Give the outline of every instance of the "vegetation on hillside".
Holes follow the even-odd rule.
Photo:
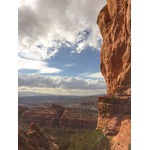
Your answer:
[[[109,150],[110,148],[109,138],[105,137],[101,130],[88,130],[71,128],[67,128],[63,127],[64,128],[56,128],[52,130],[53,129],[45,129],[45,133],[48,134],[50,134],[55,137],[57,145],[58,145],[60,150]]]

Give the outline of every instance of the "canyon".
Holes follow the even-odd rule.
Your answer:
[[[107,0],[107,5],[100,10],[97,20],[98,27],[103,38],[102,45],[100,52],[100,69],[105,79],[107,88],[107,95],[96,97],[90,97],[85,101],[81,101],[82,97],[77,98],[77,97],[57,98],[53,96],[41,97],[32,97],[32,101],[30,97],[21,98],[22,103],[18,108],[18,144],[19,150],[48,150],[50,149],[55,150],[59,149],[59,146],[66,150],[66,145],[69,146],[66,140],[65,136],[67,135],[69,140],[71,139],[69,135],[79,132],[75,136],[79,138],[82,133],[77,130],[86,131],[96,129],[103,132],[102,137],[108,138],[111,146],[106,150],[129,150],[131,146],[131,0]],[[93,141],[98,143],[98,138]],[[64,145],[59,145],[60,140]],[[105,150],[100,145],[99,149]],[[93,137],[99,137],[94,134]],[[96,115],[98,110],[98,116]],[[107,145],[106,141],[104,145]]]
[[[45,106],[45,102],[44,105],[38,104],[36,106],[32,107],[18,106],[18,146],[19,150],[50,150],[48,149],[56,150],[58,149],[65,150],[73,145],[72,144],[76,142],[76,137],[81,138],[87,134],[88,135],[87,139],[90,140],[89,137],[91,137],[94,144],[95,140],[92,136],[99,136],[97,132],[91,132],[96,129],[97,119],[97,111],[92,109],[88,108],[84,105],[84,108],[79,107],[80,105],[78,107],[74,105],[69,108],[70,107],[64,107],[57,104],[53,104]],[[85,142],[87,142],[86,144],[89,145],[89,143],[84,138]],[[85,143],[83,143],[80,147],[85,145]],[[80,140],[77,142],[80,143]],[[83,107],[83,103],[82,106]]]
[[[58,105],[52,104],[52,105],[48,107],[44,106],[29,108],[23,106],[19,106],[18,111],[19,123],[21,127],[23,125],[21,124],[30,125],[31,123],[35,123],[39,126],[43,128],[43,127],[50,128],[62,127],[79,128],[94,129],[96,128],[97,120],[97,111],[88,109],[66,108]]]

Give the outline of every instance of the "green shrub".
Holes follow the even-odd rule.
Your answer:
[[[88,132],[80,134],[72,135],[70,139],[70,145],[68,149],[66,150],[109,150],[110,148],[109,140],[103,135],[101,131],[96,131],[96,130],[92,132]]]
[[[131,144],[128,145],[128,150],[131,150]]]
[[[45,130],[45,131],[47,135],[49,134],[56,138],[56,143],[59,147],[60,150],[110,150],[110,144],[108,138],[104,136],[104,134],[99,130],[93,130],[95,131],[89,130],[71,128],[67,128],[63,127],[65,128],[56,128]]]

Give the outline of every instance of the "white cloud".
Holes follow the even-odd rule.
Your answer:
[[[58,73],[62,72],[62,70],[56,68],[48,67],[42,67],[42,69],[40,69],[38,73],[42,74],[51,73],[49,74]]]
[[[60,89],[63,91],[85,91],[92,91],[94,92],[95,90],[100,92],[100,90],[102,91],[106,91],[106,85],[104,81],[88,79],[86,79],[78,77],[69,77],[51,76],[44,76],[36,74],[31,74],[27,75],[19,74],[18,77],[18,83],[19,89],[20,89],[24,90],[21,88],[25,87],[31,90],[33,90],[33,88],[40,89],[43,91],[45,90],[43,89],[52,89],[56,92],[59,88]],[[57,89],[56,91],[54,90]]]
[[[55,40],[51,42],[50,42],[46,39],[42,39],[39,41],[35,42],[35,44],[30,47],[30,45],[29,46],[30,48],[28,50],[28,46],[26,47],[22,47],[24,46],[19,45],[19,55],[22,57],[31,59],[36,60],[41,60],[50,59],[50,58],[55,56],[61,46],[62,43],[59,41],[55,41]],[[29,44],[28,42],[27,44]]]
[[[37,73],[42,73],[40,74],[48,73],[52,74],[53,73],[59,73],[63,71],[64,70],[61,70],[57,68],[48,67],[48,64],[46,62],[34,60],[27,59],[19,57],[18,56],[19,61],[18,62],[18,69],[28,69],[37,70]]]
[[[87,42],[85,41],[81,42],[80,42],[77,47],[76,49],[77,53],[81,53],[81,51],[83,51],[87,45]]]
[[[43,88],[33,87],[21,86],[23,87],[19,87],[18,91],[21,93],[25,92],[25,93],[27,92],[28,93],[32,92],[30,93],[34,92],[32,93],[45,94],[60,95],[68,95],[75,96],[73,95],[78,96],[82,96],[95,95],[106,94],[106,90],[104,89],[88,90],[72,89],[55,88]]]
[[[76,65],[75,63],[71,63],[69,64],[65,64],[62,66],[67,67],[72,67]]]
[[[18,79],[18,83],[19,87],[24,86],[31,87],[35,87],[46,88],[44,87],[51,88],[55,88],[70,89],[91,90],[106,89],[106,85],[104,81],[96,80],[80,78],[81,77],[69,77],[51,76],[44,76],[36,74],[31,74],[27,75],[19,74]]]
[[[87,46],[93,48],[100,49],[100,36],[99,29],[96,23],[97,17],[100,10],[105,4],[107,0],[100,0],[102,1],[94,0],[90,1],[84,0],[33,0],[19,0],[18,17],[18,34],[19,56],[19,69],[32,69],[37,70],[37,73],[59,73],[64,71],[58,68],[50,68],[44,60],[50,59],[56,55],[61,47],[65,46],[69,48],[71,53],[81,53]],[[82,95],[99,94],[106,91],[106,87],[105,82],[97,79],[87,79],[76,77],[69,77],[51,76],[51,77],[35,74],[33,75],[19,75],[19,91],[32,91],[41,93],[73,95]],[[71,67],[76,64],[65,64],[64,67]],[[89,74],[89,78],[96,78],[96,75]],[[90,32],[87,35],[86,31]]]
[[[62,45],[67,41],[73,44],[77,44],[77,50],[74,51],[79,53],[87,46],[99,49],[99,40],[100,35],[98,27],[96,24],[97,17],[100,10],[106,2],[106,0],[97,1],[97,0],[90,1],[84,0],[60,0],[37,0],[33,1],[25,0],[21,0],[19,5],[18,16],[18,29],[19,37],[18,35],[19,43],[19,49],[26,51],[35,51],[42,54],[43,59],[47,59],[52,57],[58,52],[58,48]],[[83,40],[83,41],[78,43],[78,34],[84,31],[86,29],[90,29],[91,33],[88,38]],[[42,47],[37,49],[37,43],[41,43]],[[49,49],[51,46],[54,52],[50,55],[51,51],[50,53]],[[60,41],[55,43],[55,48],[51,45],[55,41]],[[42,53],[39,49],[44,52]]]
[[[94,78],[104,78],[102,74],[99,72],[95,73],[93,73],[88,75],[87,77]]]
[[[99,78],[103,79],[104,79],[104,78],[101,72],[92,73],[88,72],[83,73],[78,75],[82,77],[90,78],[101,79]]]
[[[39,61],[38,60],[40,61],[43,60],[42,56],[40,55],[41,54],[35,51],[31,51],[33,52],[28,53],[30,52],[19,52],[19,54],[18,55],[23,58],[28,59],[35,60]]]
[[[18,7],[22,7],[23,5],[28,6],[28,5],[33,8],[34,8],[34,6],[35,0],[18,0]]]

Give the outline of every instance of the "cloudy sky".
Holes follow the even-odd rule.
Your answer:
[[[106,0],[59,0],[19,0],[18,9],[18,74],[19,72],[18,79],[19,92],[34,92],[44,94],[69,95],[90,95],[101,94],[106,92],[106,87],[104,79],[100,72],[99,66],[100,62],[100,50],[102,38],[99,32],[99,29],[96,23],[97,17],[100,10],[106,3]]]

